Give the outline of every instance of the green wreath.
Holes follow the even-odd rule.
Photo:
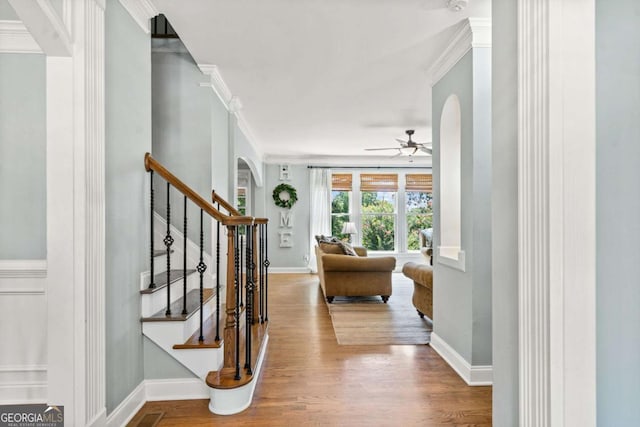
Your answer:
[[[297,199],[297,194],[295,188],[288,184],[283,183],[275,187],[272,194],[276,206],[289,209],[296,203]],[[290,197],[287,199],[283,199],[280,197],[281,193],[287,193]]]

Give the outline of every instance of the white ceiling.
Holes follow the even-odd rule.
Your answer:
[[[414,141],[422,142],[431,141],[431,94],[428,70],[451,38],[459,22],[466,17],[490,17],[490,0],[470,0],[468,7],[461,12],[453,12],[446,8],[446,0],[193,0],[186,1],[153,0],[158,9],[166,15],[197,63],[216,65],[231,92],[241,100],[243,114],[255,138],[254,144],[269,158],[290,156],[311,159],[339,156],[381,156],[388,160],[396,151],[366,152],[365,148],[398,146],[394,138],[405,138],[404,129],[415,129]]]

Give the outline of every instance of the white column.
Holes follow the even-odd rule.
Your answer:
[[[518,151],[519,232],[520,426],[595,426],[595,142],[595,29],[593,0],[518,0],[519,124]]]
[[[65,405],[65,425],[104,425],[105,421],[105,270],[104,265],[105,239],[104,124],[104,0],[73,2],[70,26],[74,37],[71,57],[47,57],[47,243],[48,257],[53,264],[48,277],[48,403]]]

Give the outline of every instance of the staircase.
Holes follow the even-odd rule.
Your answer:
[[[260,371],[268,340],[267,289],[268,285],[267,220],[242,216],[226,201],[213,192],[210,203],[189,188],[147,153],[145,157],[145,168],[150,173],[151,185],[150,212],[152,216],[151,231],[150,271],[141,275],[141,318],[143,334],[201,379],[210,389],[210,410],[217,414],[229,415],[242,411],[250,405]],[[154,205],[155,191],[154,175],[158,174],[166,183],[166,215],[162,216]],[[188,222],[188,203],[201,208],[195,227],[200,233],[200,241],[198,245],[187,238]],[[215,233],[215,260],[205,251],[203,238],[205,217],[213,222]],[[176,206],[182,207],[181,213],[184,224],[182,231],[171,224],[171,215]],[[221,245],[226,233],[226,259],[221,259],[225,249]],[[178,194],[179,204],[171,200]]]

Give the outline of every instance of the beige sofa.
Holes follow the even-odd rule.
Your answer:
[[[337,246],[321,244],[323,248],[315,246],[319,278],[322,289],[328,303],[332,302],[335,296],[369,296],[380,295],[385,303],[392,294],[392,285],[391,274],[395,267],[396,261],[393,256],[368,258],[366,248],[360,247],[354,248],[358,256],[350,256],[338,252],[339,249],[332,249]],[[334,253],[327,253],[329,251]]]
[[[404,275],[413,280],[414,284],[414,291],[412,299],[412,303],[417,310],[419,316],[422,318],[426,315],[429,319],[433,319],[433,270],[431,266],[424,264],[420,264],[412,262],[408,262],[404,264],[402,271]]]

